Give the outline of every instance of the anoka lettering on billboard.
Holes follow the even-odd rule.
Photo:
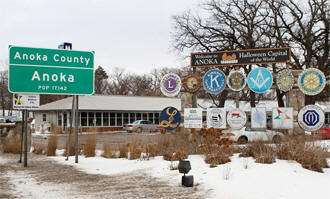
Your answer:
[[[262,49],[245,50],[233,51],[222,51],[206,53],[191,53],[191,66],[194,67],[223,66],[230,65],[241,65],[254,64],[277,63],[281,63],[290,62],[291,52],[289,46],[284,48]]]

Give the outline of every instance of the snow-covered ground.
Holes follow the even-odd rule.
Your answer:
[[[255,163],[254,158],[239,158],[238,154],[234,154],[229,163],[211,169],[204,161],[202,155],[190,155],[188,160],[190,160],[192,169],[189,174],[194,176],[194,183],[199,186],[208,193],[204,198],[212,198],[259,199],[298,198],[302,199],[319,198],[325,198],[329,196],[330,176],[330,169],[324,169],[324,173],[319,173],[302,168],[300,164],[294,161],[278,160],[272,164],[263,164]],[[176,170],[171,170],[170,166],[179,163],[166,161],[161,157],[156,157],[149,160],[106,159],[101,157],[86,158],[80,155],[78,164],[74,164],[74,159],[72,156],[69,161],[65,161],[63,157],[58,156],[51,158],[62,164],[72,165],[85,172],[93,174],[112,175],[127,172],[142,170],[146,170],[150,175],[167,181],[177,186],[180,184],[182,175]],[[324,146],[330,146],[330,141],[323,141],[318,143]],[[328,162],[330,165],[330,158]]]
[[[202,194],[202,198],[227,199],[268,199],[297,198],[301,199],[320,198],[328,198],[329,194],[330,178],[330,169],[324,169],[324,173],[319,173],[302,168],[300,164],[294,161],[278,160],[272,164],[257,164],[253,158],[239,158],[238,154],[234,154],[229,163],[210,168],[208,164],[205,163],[202,155],[190,155],[188,159],[190,160],[192,169],[188,175],[194,175],[194,180],[195,188],[186,188],[182,190],[177,190],[172,198],[186,198],[188,193],[193,191],[197,193],[196,198]],[[119,182],[133,179],[137,179],[135,187],[131,190],[142,189],[138,179],[152,180],[146,175],[156,178],[163,182],[169,183],[172,188],[181,186],[181,174],[176,170],[170,170],[171,166],[177,166],[178,162],[171,162],[163,160],[163,157],[157,157],[146,160],[108,159],[101,157],[101,151],[97,151],[97,157],[87,158],[83,156],[79,156],[79,164],[74,164],[74,157],[70,157],[69,161],[65,161],[65,157],[62,156],[63,150],[58,150],[58,156],[54,157],[50,157],[33,155],[35,161],[32,165],[41,161],[45,165],[39,168],[31,165],[31,170],[26,170],[19,165],[14,163],[18,160],[9,159],[6,155],[0,155],[0,168],[11,168],[0,175],[0,188],[6,195],[1,196],[20,196],[26,198],[90,198],[92,195],[79,194],[79,189],[87,183],[84,179],[80,179],[80,185],[78,182],[71,184],[68,180],[58,179],[57,174],[63,173],[65,168],[66,175],[73,171],[67,165],[72,166],[81,172],[91,175],[114,177],[106,180],[110,182],[117,178]],[[330,140],[316,142],[330,151]],[[148,192],[152,195],[160,192],[156,191],[165,185],[161,185],[156,188],[151,186],[155,193]],[[100,186],[96,184],[87,193],[93,194],[95,188]],[[89,183],[88,186],[94,185],[98,180]],[[111,193],[116,193],[117,188],[114,187]],[[73,178],[77,174],[73,174],[67,178]],[[169,191],[168,187],[161,191]],[[127,195],[124,196],[116,198],[127,198]],[[59,168],[58,164],[64,166]],[[330,165],[330,158],[327,163]],[[107,182],[101,180],[100,183]],[[103,193],[102,197],[108,193]],[[91,179],[89,176],[85,179]],[[109,190],[110,186],[105,189]],[[52,166],[56,161],[56,165]],[[49,174],[52,170],[53,174]],[[44,178],[49,180],[44,181]]]

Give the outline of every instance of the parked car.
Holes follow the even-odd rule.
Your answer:
[[[136,132],[141,133],[143,131],[148,131],[153,132],[159,130],[159,125],[154,124],[150,121],[146,120],[137,120],[132,123],[128,124],[125,124],[123,130],[125,130],[129,132]]]
[[[241,129],[230,129],[224,130],[222,131],[227,138],[240,144],[244,144],[251,141],[255,141],[259,140],[266,141],[272,141],[275,143],[277,143],[281,141],[284,135],[280,132],[278,132],[266,129],[253,129],[250,127],[244,127]],[[230,135],[231,136],[226,136],[226,135]],[[230,133],[232,134],[227,134]]]
[[[22,118],[15,116],[5,116],[6,122],[7,123],[15,123],[17,121],[22,120]]]
[[[0,123],[6,123],[6,119],[4,117],[0,117]]]
[[[315,132],[312,132],[312,136],[317,137],[315,138],[326,139],[330,139],[330,124],[326,124],[324,127],[319,130]]]

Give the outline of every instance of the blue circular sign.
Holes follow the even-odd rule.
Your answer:
[[[208,92],[212,94],[218,94],[223,91],[226,85],[226,78],[225,74],[222,71],[215,69],[211,70],[210,70],[204,75],[203,82],[204,89]]]
[[[273,78],[271,72],[265,68],[259,67],[260,68],[253,69],[248,75],[248,82],[247,82],[250,89],[254,92],[259,93],[263,93],[267,91],[271,87],[273,82]]]
[[[165,107],[167,108],[163,109],[160,115],[160,124],[164,129],[169,130],[173,130],[180,126],[181,120],[181,116],[179,110],[173,107]]]

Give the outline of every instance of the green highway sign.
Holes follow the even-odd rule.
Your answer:
[[[9,91],[13,93],[30,93],[53,94],[82,95],[89,95],[94,93],[94,53],[87,51],[78,51],[54,49],[32,48],[12,46],[9,46]]]

